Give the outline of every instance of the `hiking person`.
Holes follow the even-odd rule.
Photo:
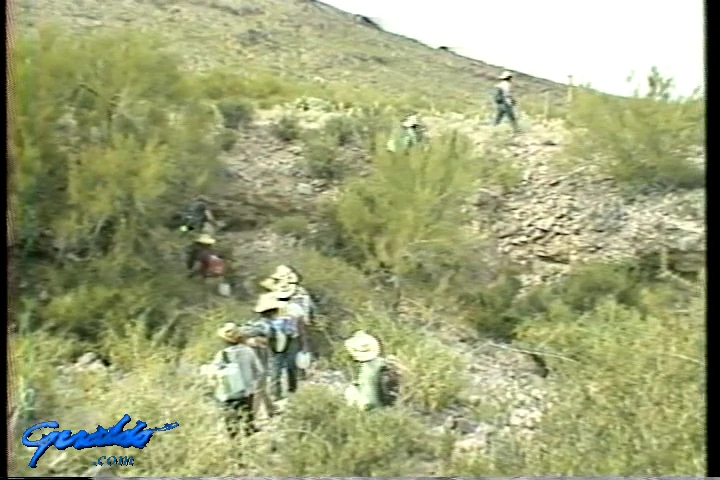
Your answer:
[[[236,425],[244,420],[247,424],[246,434],[257,431],[254,422],[254,415],[253,406],[255,393],[259,381],[266,373],[260,360],[252,348],[244,344],[246,340],[241,329],[234,323],[230,322],[223,325],[218,332],[219,337],[223,340],[224,346],[216,355],[211,365],[213,374],[216,380],[215,399],[219,402],[224,412],[227,431],[232,439],[237,435]]]
[[[285,265],[279,265],[274,272],[269,278],[271,282],[260,284],[264,286],[272,286],[271,290],[276,290],[280,284],[286,284],[294,285],[294,292],[287,300],[288,302],[299,305],[305,311],[303,319],[306,325],[311,325],[314,319],[315,313],[315,306],[311,296],[307,290],[301,285],[302,279],[296,269]]]
[[[297,284],[282,281],[276,285],[275,293],[282,306],[280,312],[281,314],[288,315],[295,321],[298,327],[298,338],[301,349],[294,356],[294,360],[292,360],[298,369],[298,377],[305,380],[312,357],[310,346],[310,342],[309,333],[307,329],[309,318],[309,309],[304,305],[302,296],[298,296],[297,290],[299,288]],[[300,364],[305,364],[301,369]]]
[[[225,262],[217,253],[212,246],[216,244],[216,240],[208,234],[205,233],[198,236],[190,247],[188,247],[186,265],[189,271],[188,277],[192,277],[199,275],[206,279],[213,278],[223,277],[225,273]]]
[[[307,337],[302,319],[288,313],[285,307],[287,303],[279,300],[277,292],[269,292],[259,297],[255,311],[261,315],[268,326],[267,337],[269,348],[272,353],[271,362],[271,390],[275,400],[283,399],[282,378],[283,371],[287,372],[288,388],[288,393],[294,393],[298,386],[298,371],[296,363],[296,355],[306,347]]]
[[[195,201],[185,206],[178,215],[178,219],[180,224],[179,230],[184,232],[193,231],[200,233],[214,234],[218,224],[209,207],[207,198],[203,196],[199,196]]]
[[[274,416],[276,411],[269,394],[267,381],[270,370],[270,352],[268,343],[269,327],[264,321],[253,321],[241,328],[246,339],[246,345],[250,346],[255,352],[264,368],[266,373],[259,378],[255,394],[253,408],[254,418],[257,419],[260,408],[264,407],[267,417],[269,418]]]
[[[519,129],[515,112],[516,101],[512,93],[512,85],[513,75],[510,71],[505,71],[499,76],[500,82],[495,87],[495,93],[494,98],[497,110],[496,116],[494,124],[496,126],[500,124],[503,118],[507,117],[511,124],[515,133],[519,133]]]
[[[394,360],[386,359],[381,356],[381,348],[379,340],[363,331],[358,331],[345,341],[345,348],[353,359],[360,364],[353,384],[346,389],[345,398],[349,405],[368,410],[379,407],[393,405],[397,399],[399,384],[399,366]]]
[[[401,123],[402,131],[399,137],[389,139],[387,147],[390,152],[396,152],[400,150],[404,150],[422,143],[424,139],[425,128],[420,121],[418,115],[412,114],[405,118],[405,120]]]

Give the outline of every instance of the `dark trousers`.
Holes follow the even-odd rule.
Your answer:
[[[245,424],[245,434],[248,435],[256,431],[254,424],[254,413],[253,409],[254,395],[250,395],[243,398],[225,402],[223,406],[226,426],[229,435],[232,439],[236,437],[243,423]]]
[[[494,124],[495,126],[499,125],[504,118],[507,117],[511,124],[513,128],[517,133],[518,129],[519,131],[513,106],[506,103],[497,104],[497,112]]]
[[[283,352],[273,352],[271,360],[271,375],[272,393],[276,400],[283,398],[282,385],[282,376],[283,370],[287,372],[288,382],[288,393],[292,393],[296,391],[298,386],[298,370],[296,364],[296,357],[299,350],[298,339],[291,339],[288,344],[288,348]]]

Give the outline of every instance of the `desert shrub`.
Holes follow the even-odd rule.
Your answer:
[[[447,247],[461,241],[464,233],[460,226],[463,219],[461,205],[472,187],[475,165],[472,159],[472,145],[469,139],[453,134],[434,139],[427,148],[416,148],[402,154],[395,154],[381,150],[376,151],[372,160],[374,169],[370,175],[350,182],[342,191],[336,209],[337,220],[346,243],[362,253],[364,266],[372,270],[384,269],[401,276],[410,275],[419,268],[413,260],[415,252]]]
[[[300,137],[301,129],[298,119],[292,115],[288,114],[282,116],[274,126],[272,130],[274,135],[279,139],[285,142],[296,140]]]
[[[237,132],[228,128],[224,128],[218,135],[218,141],[222,150],[225,152],[231,151],[237,143],[238,137]]]
[[[276,450],[283,453],[280,459],[267,454],[266,440],[259,436],[252,440],[253,446],[248,450],[253,471],[279,476],[338,476],[342,475],[359,476],[399,476],[411,471],[421,461],[435,458],[443,452],[442,437],[428,432],[425,426],[409,411],[402,409],[383,409],[369,413],[345,406],[342,393],[320,386],[310,386],[298,392],[288,410],[275,444]]]
[[[289,216],[280,218],[273,223],[273,230],[279,234],[284,235],[290,235],[297,238],[301,238],[307,235],[309,227],[309,221],[305,216],[299,215]]]
[[[91,340],[107,328],[121,334],[129,320],[142,317],[150,325],[159,327],[170,314],[174,297],[190,301],[197,297],[191,284],[181,279],[182,264],[175,259],[183,241],[162,226],[184,199],[214,179],[219,151],[214,134],[214,112],[194,94],[178,59],[164,52],[162,42],[148,36],[118,31],[103,32],[87,37],[75,37],[50,27],[42,27],[39,40],[29,36],[16,39],[13,54],[16,87],[10,100],[14,108],[11,154],[16,164],[13,174],[19,266],[28,285],[22,296],[44,289],[50,298],[34,311],[33,325],[41,324]]]
[[[697,150],[704,142],[704,99],[697,95],[690,98],[674,98],[672,80],[663,77],[654,68],[649,77],[652,86],[646,94],[637,93],[631,98],[619,98],[583,89],[579,90],[570,110],[569,121],[574,130],[574,135],[568,151],[579,158],[587,158],[588,154],[592,155],[604,172],[621,182],[632,185],[656,185],[681,188],[695,188],[704,186],[704,169],[690,158],[697,156]]]
[[[330,118],[323,127],[324,134],[330,139],[332,139],[335,144],[340,147],[346,146],[352,142],[356,138],[358,131],[357,121],[353,118],[349,116],[342,115]]]
[[[242,99],[229,99],[218,102],[218,108],[223,117],[225,129],[237,129],[241,126],[249,123],[252,119],[254,111],[253,106],[249,101]]]
[[[344,164],[338,160],[338,151],[335,140],[322,135],[314,135],[305,140],[304,152],[304,156],[310,175],[316,178],[331,180],[342,178],[346,169]]]
[[[505,192],[509,191],[518,186],[523,181],[523,168],[522,159],[513,158],[508,154],[504,150],[500,140],[493,139],[485,144],[477,156],[479,180],[483,187],[488,188],[498,188]]]

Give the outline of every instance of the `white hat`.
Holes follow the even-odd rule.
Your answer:
[[[504,80],[509,79],[507,78],[512,78],[513,76],[512,72],[505,70],[507,71],[503,71],[501,75],[500,74],[499,79]]]
[[[403,121],[402,126],[406,128],[409,128],[414,126],[419,125],[419,120],[417,115],[410,115]]]
[[[224,340],[231,342],[237,342],[241,336],[241,333],[239,328],[235,323],[231,322],[226,322],[218,331],[218,336]]]
[[[212,245],[216,243],[216,240],[206,233],[202,233],[204,234],[199,235],[197,239],[196,240],[197,243],[208,245]]]
[[[345,347],[354,359],[359,362],[364,362],[372,360],[378,357],[380,353],[380,343],[376,338],[363,331],[359,331],[345,341]]]
[[[262,313],[268,311],[268,310],[279,309],[281,305],[277,298],[277,296],[274,292],[270,292],[260,296],[257,303],[255,307],[255,313]]]

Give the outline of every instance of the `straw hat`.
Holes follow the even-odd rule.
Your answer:
[[[378,357],[380,353],[380,343],[376,338],[363,331],[359,331],[345,341],[345,347],[354,359],[359,362],[364,362],[372,360]]]
[[[255,307],[255,313],[261,313],[265,312],[269,310],[278,309],[281,307],[281,303],[278,300],[277,296],[274,292],[270,292],[260,296],[257,303]]]
[[[270,278],[277,280],[284,281],[291,283],[298,283],[299,277],[295,271],[292,268],[285,265],[279,265],[276,269]]]
[[[242,336],[240,329],[235,323],[229,322],[223,325],[218,331],[218,335],[220,338],[229,342],[237,342]]]
[[[419,125],[419,120],[417,115],[411,115],[406,118],[402,124],[403,127],[408,128],[418,125]]]
[[[216,243],[216,240],[206,233],[202,233],[204,234],[199,235],[195,242],[206,245],[212,245]]]
[[[276,298],[280,300],[284,300],[288,299],[294,295],[297,291],[297,285],[293,283],[283,282],[279,282],[276,286],[274,291]]]
[[[505,80],[513,77],[513,76],[512,72],[505,70],[507,71],[503,71],[502,73],[498,78],[501,80]]]
[[[267,278],[258,283],[260,286],[269,291],[274,291],[276,287],[277,282],[275,279],[271,278]]]

